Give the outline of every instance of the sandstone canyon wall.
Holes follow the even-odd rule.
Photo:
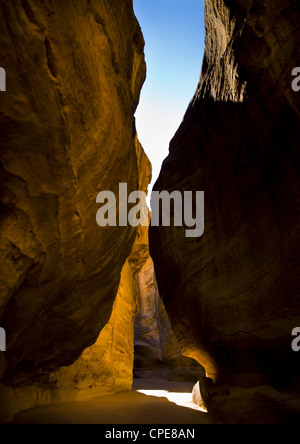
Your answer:
[[[135,321],[135,335],[134,346],[135,350],[134,369],[134,374],[136,378],[152,379],[179,380],[196,382],[202,376],[204,376],[204,370],[195,360],[186,357],[182,355],[177,339],[173,332],[169,319],[159,293],[152,259],[150,256],[138,275],[136,285],[137,297],[139,308]]]
[[[38,2],[31,0],[0,0],[0,66],[5,68],[7,75],[7,91],[1,94],[0,107],[1,144],[0,149],[1,199],[0,282],[0,324],[7,332],[7,351],[0,354],[1,406],[4,410],[12,389],[19,388],[21,392],[37,383],[41,387],[58,386],[62,383],[53,379],[65,367],[93,352],[90,348],[101,334],[104,341],[93,346],[101,349],[97,359],[104,353],[104,369],[115,364],[117,350],[104,350],[107,345],[128,350],[129,368],[124,360],[124,372],[110,368],[110,378],[97,381],[109,390],[122,389],[132,381],[133,344],[125,344],[133,335],[133,320],[136,308],[130,273],[133,278],[147,257],[147,232],[129,227],[98,227],[96,223],[96,196],[100,191],[109,190],[118,195],[119,183],[127,183],[129,193],[138,189],[146,190],[151,178],[150,164],[136,137],[134,115],[146,73],[144,57],[144,40],[130,0],[116,0],[112,2],[93,0]],[[67,386],[81,386],[82,377],[72,378],[75,369],[69,369]],[[116,341],[113,325],[118,324],[119,337]],[[128,325],[122,324],[122,316],[128,317]],[[101,369],[96,371],[101,380]],[[130,286],[124,289],[125,281]]]
[[[300,324],[299,200],[300,180],[299,174],[300,96],[291,88],[293,68],[300,65],[300,9],[298,0],[248,0],[205,0],[206,44],[201,76],[197,90],[180,127],[170,145],[170,154],[164,163],[155,190],[205,191],[205,232],[201,238],[187,240],[183,227],[150,227],[150,251],[154,261],[159,289],[174,330],[185,355],[193,357],[204,366],[209,380],[201,381],[201,390],[212,419],[217,422],[287,422],[299,419],[300,405],[298,396],[300,367],[299,354],[292,352],[292,330]]]

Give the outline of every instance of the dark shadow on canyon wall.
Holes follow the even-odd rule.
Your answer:
[[[299,202],[300,174],[299,164],[300,114],[299,95],[291,88],[293,67],[300,65],[299,4],[294,1],[241,4],[238,0],[230,3],[206,0],[206,48],[199,85],[182,124],[170,145],[170,153],[164,164],[154,190],[205,191],[205,233],[200,239],[187,239],[183,228],[150,227],[150,252],[154,261],[159,290],[164,302],[174,331],[185,354],[193,357],[204,366],[208,377],[214,380],[215,385],[206,380],[201,381],[201,390],[211,416],[217,422],[281,422],[280,415],[273,414],[271,405],[280,405],[282,422],[292,421],[300,414],[299,381],[300,367],[299,357],[292,349],[292,331],[300,322]],[[255,403],[260,415],[252,415]]]
[[[175,333],[180,323],[180,339],[184,345],[193,342],[200,343],[210,353],[212,374],[269,374],[282,386],[299,374],[299,358],[291,349],[291,333],[298,320],[298,298],[293,290],[292,283],[297,282],[298,260],[298,213],[299,179],[295,154],[285,149],[286,141],[285,134],[294,134],[299,122],[294,116],[283,112],[284,117],[281,121],[286,133],[273,120],[272,115],[258,128],[250,122],[247,103],[224,103],[206,99],[191,107],[185,118],[184,124],[171,143],[170,156],[163,165],[162,176],[155,185],[155,190],[205,190],[205,235],[196,239],[186,239],[184,228],[150,228],[151,254],[159,264],[156,268],[160,290],[170,318],[176,317]],[[276,339],[264,332],[266,319],[271,322],[277,312],[278,332]],[[268,135],[285,148],[281,151],[266,142]],[[229,343],[225,337],[235,332],[233,339]],[[196,122],[191,119],[195,115],[200,116]],[[192,307],[186,302],[191,298]],[[180,257],[180,262],[176,263],[176,257]],[[282,372],[286,375],[282,382]]]

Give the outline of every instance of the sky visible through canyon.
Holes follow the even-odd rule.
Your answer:
[[[140,103],[136,115],[137,130],[139,138],[152,164],[153,170],[153,178],[149,190],[150,194],[155,182],[158,178],[163,160],[167,157],[170,142],[179,127],[189,103],[195,92],[199,80],[204,50],[204,0],[134,0],[134,9],[142,29],[146,44],[145,49],[147,68],[147,78],[142,90]]]

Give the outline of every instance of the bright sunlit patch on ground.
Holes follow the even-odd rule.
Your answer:
[[[179,406],[184,407],[203,412],[207,413],[207,411],[193,403],[192,398],[192,394],[190,393],[185,393],[171,392],[164,390],[147,390],[141,389],[143,390],[137,390],[138,392],[147,396],[150,396],[163,398],[167,398],[169,402],[174,403]]]

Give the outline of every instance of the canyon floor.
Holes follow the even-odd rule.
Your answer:
[[[98,397],[85,401],[46,406],[28,410],[20,413],[15,417],[14,424],[20,424],[141,424],[209,424],[208,415],[192,403],[192,392],[193,384],[182,382],[171,382],[152,380],[135,380],[132,391]]]

